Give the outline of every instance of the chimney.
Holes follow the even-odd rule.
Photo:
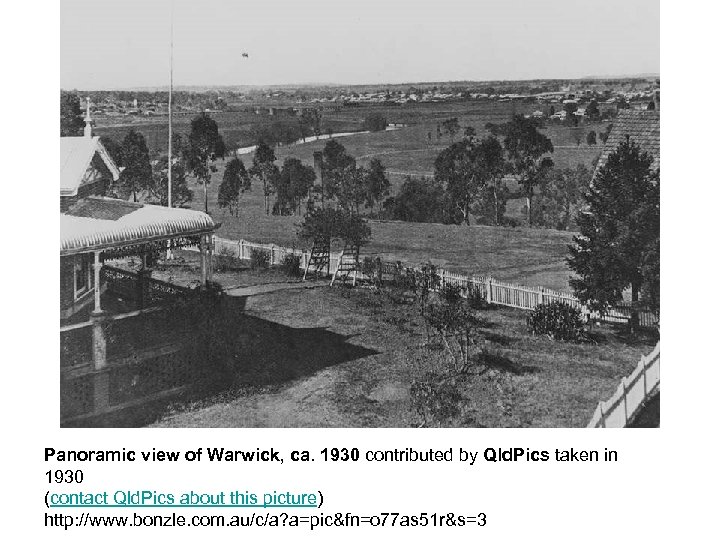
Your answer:
[[[92,127],[91,125],[92,121],[90,115],[90,98],[86,96],[86,111],[84,132],[84,136],[88,138],[92,138]]]

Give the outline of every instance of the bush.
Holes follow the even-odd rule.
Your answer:
[[[492,304],[489,303],[486,298],[482,287],[474,284],[469,284],[468,289],[467,303],[469,308],[476,310],[484,310],[491,309]]]
[[[361,272],[370,279],[371,285],[378,287],[382,287],[382,261],[378,256],[374,259],[366,256],[361,263]]]
[[[443,283],[443,285],[440,291],[439,290],[440,297],[448,303],[455,303],[459,302],[462,297],[462,293],[463,289],[461,285],[456,284],[449,282]]]
[[[250,256],[250,267],[253,269],[268,269],[270,265],[270,255],[267,251],[258,249],[252,249]]]
[[[528,318],[527,323],[530,330],[533,335],[545,335],[555,340],[566,341],[576,341],[580,339],[584,336],[584,330],[583,321],[579,310],[569,305],[559,302],[553,302],[551,303],[538,305]]]
[[[412,383],[410,390],[411,398],[415,409],[422,419],[421,427],[434,421],[438,425],[444,424],[460,414],[460,405],[463,398],[456,386],[451,381],[435,381],[431,374],[422,380],[417,380]]]
[[[297,277],[301,275],[300,264],[300,257],[292,253],[288,253],[283,257],[281,264],[282,271],[288,276],[293,277]]]
[[[220,272],[225,272],[235,270],[240,266],[240,262],[228,248],[224,247],[215,253],[213,258],[215,263],[214,270]]]

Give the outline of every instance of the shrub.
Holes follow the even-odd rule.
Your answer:
[[[436,381],[431,374],[423,379],[414,381],[411,386],[410,391],[412,402],[416,411],[422,419],[421,427],[433,421],[437,424],[444,424],[460,414],[460,405],[463,398],[456,386],[451,381]]]
[[[378,256],[374,259],[366,256],[361,263],[361,272],[370,279],[371,284],[377,287],[382,287],[382,261]]]
[[[214,267],[217,272],[224,272],[234,270],[239,267],[239,261],[229,249],[224,247],[215,253],[213,258],[215,265]]]
[[[442,299],[449,303],[455,303],[459,302],[462,297],[462,286],[460,285],[449,282],[445,282],[439,292]]]
[[[253,269],[265,269],[269,268],[270,264],[270,255],[267,251],[258,249],[252,249],[250,256],[250,267]]]
[[[584,333],[583,321],[579,310],[569,305],[559,302],[550,302],[552,303],[538,305],[528,318],[527,323],[530,330],[533,335],[545,335],[555,340],[566,341],[576,341],[583,337]]]
[[[300,264],[300,257],[292,253],[286,254],[281,263],[281,268],[285,274],[292,277],[296,277],[301,275]]]
[[[481,286],[473,284],[468,284],[468,290],[467,303],[470,308],[476,310],[485,310],[490,309],[492,305],[487,300],[484,292]]]

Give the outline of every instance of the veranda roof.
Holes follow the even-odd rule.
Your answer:
[[[145,205],[107,198],[92,197],[85,200],[71,209],[67,214],[60,214],[60,254],[64,255],[108,249],[183,236],[191,236],[213,232],[217,227],[211,217],[203,212],[191,210],[151,205]]]

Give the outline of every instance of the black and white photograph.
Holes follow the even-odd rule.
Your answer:
[[[64,0],[60,1],[60,328],[59,427],[256,428],[647,428],[660,426],[660,0],[509,0],[387,1]]]

